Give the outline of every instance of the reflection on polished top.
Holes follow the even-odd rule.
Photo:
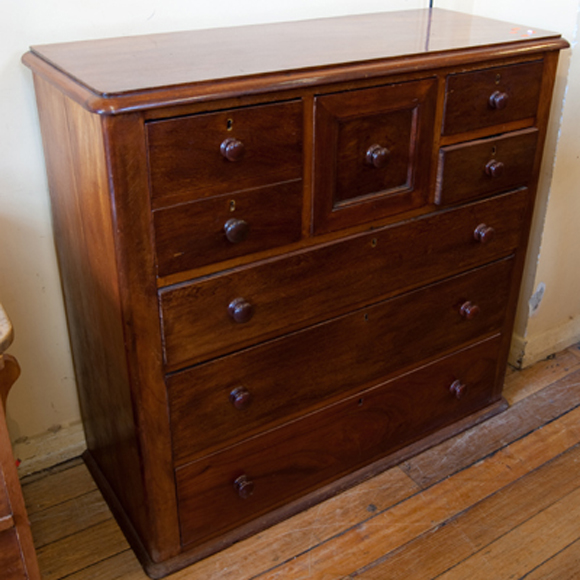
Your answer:
[[[526,40],[559,39],[559,34],[543,31],[461,13],[438,9],[400,11],[233,28],[212,29],[36,46],[32,47],[32,53],[53,65],[98,95],[112,96],[133,91],[256,75],[325,67],[410,56],[449,52],[478,47],[520,42],[524,51]]]

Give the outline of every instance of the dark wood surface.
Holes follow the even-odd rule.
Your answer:
[[[391,463],[395,446],[413,441],[404,456],[500,410],[502,382],[523,266],[557,57],[566,42],[551,33],[530,33],[512,25],[436,10],[80,43],[37,48],[24,59],[34,69],[54,212],[55,230],[92,469],[149,573],[160,575],[205,556],[327,496]],[[252,455],[256,465],[278,465],[278,448],[291,458],[297,440],[322,452],[312,456],[308,474],[289,465],[271,468],[285,475],[291,491],[277,489],[257,510],[228,510],[213,490],[214,476]],[[390,395],[405,399],[394,425],[385,420],[389,405],[377,402],[377,420],[359,393],[414,370],[424,377],[417,391],[433,405],[412,405],[400,385]],[[261,487],[248,471],[228,474],[228,493],[245,496],[249,506]],[[493,337],[495,355],[460,356],[460,350]],[[467,379],[440,370],[454,357],[472,373]],[[444,381],[451,410],[425,385]],[[395,443],[364,436],[393,429]],[[365,440],[371,445],[360,459],[350,444]],[[351,425],[346,410],[353,402],[344,397],[356,397],[357,419]],[[348,429],[343,457],[334,450]],[[273,428],[275,447],[263,449]],[[428,381],[421,368],[433,369]]]
[[[171,369],[198,362],[304,326],[436,280],[445,275],[449,276],[508,255],[518,246],[524,210],[528,202],[528,191],[523,189],[493,199],[475,203],[454,210],[401,223],[311,250],[271,260],[183,285],[163,289],[160,293],[166,362]],[[235,324],[227,312],[227,306],[237,297],[243,297],[253,305],[253,318],[245,324]],[[474,231],[482,222],[494,228],[495,236],[489,243],[478,243],[474,237]]]
[[[173,436],[174,461],[179,466],[192,457],[250,436],[349,393],[380,382],[393,373],[500,330],[503,321],[504,306],[511,280],[512,260],[508,259],[405,295],[357,311],[270,342],[230,355],[171,376],[168,380]],[[247,409],[240,411],[230,404],[230,391],[241,385],[249,391],[253,400]],[[472,320],[465,320],[459,312],[462,304],[468,299],[479,305],[482,313]]]
[[[436,203],[443,205],[453,204],[507,190],[515,186],[528,184],[534,165],[534,157],[538,136],[538,129],[531,128],[499,137],[472,141],[466,143],[444,147],[440,151],[439,173],[437,182]]]
[[[491,403],[491,382],[494,375],[498,341],[494,339],[481,344],[457,355],[449,357],[379,387],[363,392],[285,426],[178,469],[177,482],[184,544],[203,540],[249,520],[339,476],[347,473],[419,438],[432,430],[455,421]],[[468,385],[466,395],[459,401],[448,388],[458,377]],[[254,484],[253,493],[241,496],[234,482],[243,475]]]

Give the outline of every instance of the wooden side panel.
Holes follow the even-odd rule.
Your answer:
[[[140,452],[135,429],[127,366],[111,215],[111,203],[100,117],[88,113],[78,105],[65,97],[42,79],[35,77],[35,81],[52,204],[54,234],[61,276],[81,408],[89,450],[126,509],[135,528],[142,534],[146,533],[145,489],[141,476]]]

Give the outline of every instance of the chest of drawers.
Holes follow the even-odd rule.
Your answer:
[[[149,574],[156,578],[225,547],[503,409],[501,390],[528,237],[559,49],[568,45],[558,36],[438,9],[35,47],[23,59],[33,69],[51,193],[54,228],[88,449],[85,459]]]

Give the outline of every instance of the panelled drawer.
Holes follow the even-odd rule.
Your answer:
[[[297,241],[301,236],[302,202],[302,179],[275,185],[179,205],[155,211],[153,215],[158,273],[162,276],[282,245]]]
[[[303,117],[301,101],[290,101],[215,112],[147,123],[147,135],[152,199],[154,208],[292,180],[302,178],[302,151]]]
[[[492,138],[483,139],[442,148],[440,152],[439,170],[437,183],[436,202],[441,205],[453,204],[507,190],[513,187],[527,185],[533,169],[538,133],[538,129],[532,128]]]
[[[446,93],[443,134],[450,135],[528,118],[535,118],[539,100],[543,69],[543,60],[533,62],[497,67],[449,75],[446,82]]]
[[[376,304],[279,339],[171,375],[167,379],[173,440],[174,461],[179,465],[218,446],[235,442],[324,404],[345,394],[376,384],[395,372],[499,330],[502,324],[511,281],[513,259],[505,259],[493,264],[381,303]]]
[[[249,521],[320,486],[367,464],[445,425],[450,424],[491,403],[496,368],[495,364],[500,340],[495,337],[372,389],[368,390],[272,431],[178,469],[176,475],[182,538],[184,545],[203,540]]]
[[[328,318],[346,311],[472,268],[508,255],[517,247],[528,201],[528,190],[521,189],[502,196],[378,230],[320,247],[160,291],[160,302],[166,364],[169,369],[176,370],[187,364],[193,364]],[[476,238],[474,232],[482,223],[487,225],[486,236]],[[235,310],[227,307],[235,303]]]
[[[428,200],[428,182],[437,84],[434,78],[320,96],[315,99],[315,158],[313,212],[313,228],[316,233],[331,231],[357,224],[371,221],[425,205]]]

